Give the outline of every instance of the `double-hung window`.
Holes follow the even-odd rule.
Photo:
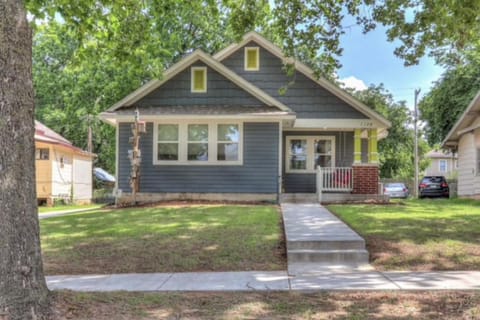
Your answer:
[[[217,161],[239,161],[239,152],[240,132],[238,124],[217,124]]]
[[[159,124],[157,128],[157,160],[162,161],[175,161],[179,160],[179,124]]]
[[[243,123],[210,121],[206,122],[195,121],[187,122],[176,123],[157,123],[154,127],[154,137],[156,137],[153,143],[154,151],[153,164],[190,165],[241,165],[243,161],[242,149],[243,149]]]
[[[331,167],[335,165],[335,137],[331,136],[286,136],[286,171],[289,173],[314,173],[317,166],[326,167]]]
[[[188,154],[187,159],[190,161],[208,161],[208,130],[208,124],[188,124]]]

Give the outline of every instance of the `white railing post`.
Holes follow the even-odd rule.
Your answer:
[[[317,171],[316,182],[318,201],[321,202],[322,200],[323,179],[323,175],[322,168],[319,166],[317,166]]]
[[[320,188],[322,192],[326,191],[330,191],[334,192],[338,191],[340,192],[351,191],[353,187],[353,169],[350,167],[326,167],[320,168],[319,166],[320,171],[317,171],[317,181],[320,177],[318,172],[321,172],[321,182],[317,182],[317,190],[318,188],[318,183],[321,183],[321,188]]]

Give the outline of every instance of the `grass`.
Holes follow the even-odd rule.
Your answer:
[[[60,211],[72,210],[81,209],[97,209],[102,207],[104,205],[94,204],[92,205],[61,205],[49,207],[45,206],[39,206],[38,209],[39,214],[48,213],[52,213]]]
[[[150,320],[159,319],[343,319],[356,320],[379,319],[480,319],[480,294],[476,292],[464,292],[438,291],[436,292],[371,292],[327,293],[304,294],[291,292],[246,293],[127,293],[123,292],[107,293],[84,293],[58,292],[54,293],[54,306],[58,319],[94,319],[98,320],[117,319],[146,319]]]
[[[91,211],[84,213],[41,220],[41,237],[44,265],[47,274],[85,274],[171,272],[206,271],[271,270],[286,270],[286,265],[281,216],[277,206],[205,205],[193,205],[189,206],[172,206],[102,210]]]
[[[396,202],[390,205],[332,205],[328,208],[346,222],[366,240],[372,264],[379,270],[414,270],[418,271],[441,270],[479,270],[480,262],[480,201],[457,199],[443,199],[433,200],[425,199]]]

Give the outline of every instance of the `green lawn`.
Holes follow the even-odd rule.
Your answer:
[[[327,207],[346,222],[355,230],[366,239],[372,263],[380,270],[480,270],[480,201],[457,199],[424,199],[395,202],[389,205],[375,205],[371,204],[355,205],[331,205]]]
[[[161,272],[264,270],[284,270],[286,266],[281,216],[277,206],[203,205],[173,206],[101,210],[41,220],[41,237],[44,263],[47,274],[130,273]]]
[[[83,209],[95,209],[100,208],[104,205],[95,204],[91,204],[93,205],[61,205],[49,207],[45,206],[39,206],[38,209],[39,214],[48,213],[52,213],[60,211],[72,210]]]
[[[85,320],[90,319],[103,320],[118,319],[131,320],[187,319],[281,319],[285,320],[316,319],[343,319],[348,320],[395,319],[480,319],[480,294],[474,291],[466,292],[452,291],[430,292],[381,292],[314,293],[306,294],[290,292],[242,293],[223,292],[219,293],[127,293],[123,292],[105,293],[89,293],[55,292],[53,306],[59,319]]]

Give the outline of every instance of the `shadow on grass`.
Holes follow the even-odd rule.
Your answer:
[[[139,293],[109,293],[85,294],[66,292],[56,293],[56,306],[60,315],[70,311],[70,319],[84,319],[93,318],[101,320],[110,318],[112,314],[122,314],[123,319],[277,319],[396,319],[473,319],[480,314],[480,294],[473,292],[447,292],[367,292],[329,293],[304,294],[287,292],[249,293],[163,293],[159,294]]]
[[[171,207],[107,210],[44,220],[41,224],[44,259],[47,274],[70,274],[148,272],[219,271],[250,270],[278,270],[285,269],[285,249],[280,214],[275,206],[192,206],[190,207]]]

